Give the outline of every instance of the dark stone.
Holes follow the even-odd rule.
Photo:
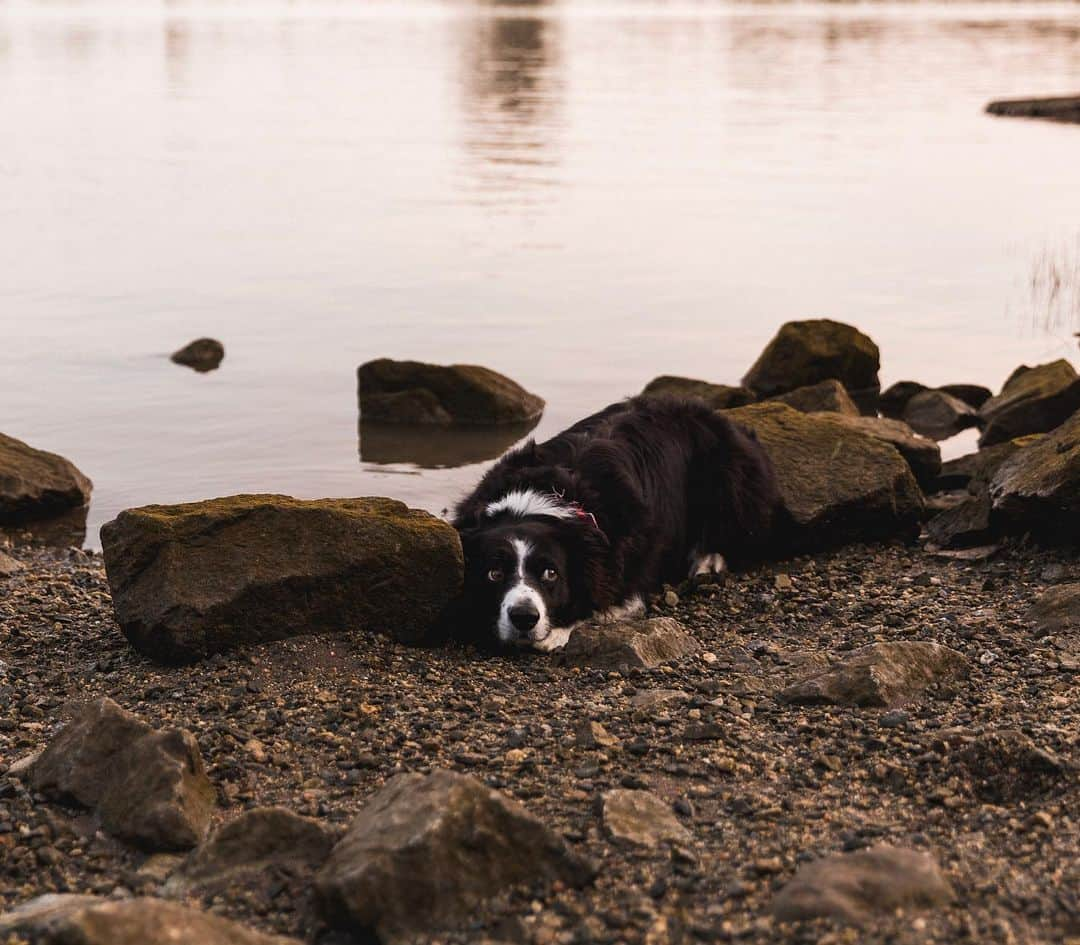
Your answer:
[[[879,401],[879,412],[886,417],[894,419],[902,419],[904,409],[912,397],[919,393],[930,389],[926,385],[912,381],[899,381],[892,385],[880,394]]]
[[[784,323],[743,380],[743,384],[761,398],[771,397],[831,379],[839,380],[864,413],[875,414],[880,386],[878,375],[880,356],[878,348],[871,339],[852,326],[826,319],[818,319]]]
[[[1069,362],[1061,360],[1031,368],[1022,365],[1009,377],[1000,394],[985,402],[979,410],[979,415],[985,426],[979,442],[981,448],[1031,434],[1049,432],[1063,423],[1080,408],[1080,378]]]
[[[972,496],[953,508],[943,511],[930,520],[927,525],[929,541],[938,548],[949,549],[964,548],[987,544],[994,538],[995,533],[991,523],[991,505],[988,494]]]
[[[189,367],[201,373],[217,370],[225,355],[225,349],[221,342],[210,338],[202,338],[194,341],[172,354],[170,360],[177,364]]]
[[[839,665],[797,681],[780,692],[779,697],[782,702],[803,705],[830,704],[863,707],[897,708],[915,700],[930,686],[967,677],[971,665],[961,653],[936,643],[916,641],[902,641],[872,644],[854,651]]]
[[[973,792],[982,800],[994,804],[1030,803],[1037,800],[1039,796],[1059,786],[1066,780],[1076,781],[1076,770],[1056,755],[1040,748],[1027,736],[1017,730],[1002,730],[981,735],[958,753],[957,760],[970,779]]]
[[[974,409],[963,401],[942,391],[930,390],[915,394],[904,407],[903,420],[916,432],[935,440],[945,440],[966,429],[978,426],[980,418]]]
[[[753,393],[744,387],[736,387],[676,376],[660,376],[649,382],[642,392],[642,396],[665,396],[682,399],[695,399],[704,401],[706,405],[716,410],[737,407],[752,403],[756,399]]]
[[[968,384],[948,384],[937,388],[942,392],[958,399],[977,410],[992,396],[991,390],[980,385]]]
[[[529,423],[538,420],[544,409],[544,401],[505,376],[484,367],[469,365],[436,365],[410,361],[380,359],[362,364],[358,369],[358,392],[362,419],[366,422],[445,425],[452,424],[488,425]]]
[[[464,563],[457,533],[446,522],[387,498],[299,500],[281,495],[238,496],[174,506],[150,506],[126,511],[101,529],[103,551],[117,619],[132,645],[150,657],[167,662],[187,662],[242,644],[310,633],[356,629],[387,633],[404,642],[422,642],[460,592]]]
[[[69,461],[55,454],[35,449],[19,440],[0,433],[0,525],[14,525],[54,516],[87,505],[93,484]]]
[[[597,623],[581,625],[572,632],[560,659],[568,666],[584,666],[609,670],[650,669],[665,663],[679,660],[700,651],[700,646],[678,621],[670,617],[631,619],[614,623]]]
[[[1028,437],[1023,437],[997,444],[943,463],[937,483],[937,489],[966,489],[974,495],[987,490],[990,481],[1002,463],[1019,450],[1038,441],[1044,434],[1035,434]]]
[[[955,894],[934,858],[928,854],[908,849],[880,845],[872,848],[848,853],[836,854],[803,864],[792,879],[775,897],[770,911],[778,921],[791,922],[819,918],[830,918],[861,926],[880,916],[890,916],[898,910],[928,909],[949,904],[955,899]]]
[[[373,934],[388,945],[413,941],[464,923],[481,903],[517,884],[560,881],[576,888],[588,884],[594,875],[592,867],[570,851],[562,838],[518,804],[468,776],[440,770],[428,775],[406,774],[395,777],[373,796],[335,848],[317,877],[315,888],[322,913],[330,925],[363,936]]]
[[[828,412],[852,416],[860,416],[860,409],[851,398],[842,384],[833,378],[814,385],[798,388],[788,393],[778,395],[769,399],[785,404],[805,413]]]
[[[793,547],[818,547],[885,537],[916,535],[923,505],[923,496],[908,465],[894,446],[846,424],[845,418],[823,413],[806,415],[781,404],[767,402],[726,412],[729,418],[753,431],[770,457],[776,471],[782,499],[790,520],[790,533],[781,539],[787,550]]]
[[[1071,123],[1080,122],[1080,96],[1057,97],[1015,100],[1000,100],[991,102],[986,109],[988,113],[999,116],[1032,118]]]
[[[1080,633],[1080,582],[1059,585],[1044,592],[1032,606],[1028,615],[1043,635],[1062,633]]]

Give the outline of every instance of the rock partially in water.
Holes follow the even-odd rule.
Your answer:
[[[174,363],[189,367],[201,373],[209,372],[218,369],[225,355],[224,345],[220,341],[210,338],[201,338],[191,342],[171,355],[170,360]]]
[[[851,398],[842,384],[838,380],[830,379],[810,386],[798,388],[788,393],[778,395],[769,399],[785,404],[805,413],[827,412],[859,417],[860,409]]]
[[[849,425],[844,418],[822,413],[804,414],[782,404],[766,402],[726,412],[727,417],[755,432],[776,469],[782,499],[791,521],[791,533],[778,540],[787,552],[793,547],[818,547],[893,536],[916,536],[924,499],[910,467],[894,446]]]
[[[373,796],[335,848],[316,879],[316,891],[322,912],[329,925],[367,937],[373,934],[388,945],[414,941],[457,926],[468,919],[479,904],[517,884],[559,881],[578,888],[592,881],[593,867],[569,850],[564,840],[526,809],[473,778],[440,769],[429,775],[405,774],[393,778]]]
[[[470,426],[460,425],[442,426],[361,422],[359,428],[359,453],[362,462],[384,465],[393,464],[411,464],[430,469],[441,469],[471,465],[498,458],[536,427],[536,421],[519,424],[502,424],[495,426]]]
[[[601,802],[602,818],[605,830],[614,841],[649,847],[654,847],[665,841],[674,842],[688,842],[691,838],[690,831],[678,820],[669,804],[647,791],[640,790],[614,789],[603,794]]]
[[[909,849],[880,845],[869,849],[832,855],[802,865],[791,880],[773,900],[771,911],[776,920],[784,922],[829,918],[856,925],[868,923],[876,917],[890,915],[898,909],[923,910],[947,905],[954,900],[955,894],[935,859],[928,854]]]
[[[380,359],[362,364],[358,369],[358,393],[362,419],[366,422],[431,425],[467,424],[478,425],[521,424],[537,421],[544,410],[544,401],[509,378],[485,367],[470,365],[437,365],[411,361]]]
[[[1075,544],[1080,538],[1080,409],[1052,432],[1031,445],[1020,449],[1002,463],[992,477],[989,488],[994,518],[1005,529],[1014,533],[1035,532],[1046,538]]]
[[[915,394],[905,405],[902,419],[917,433],[938,441],[947,439],[967,429],[978,426],[979,417],[975,409],[960,399],[939,390],[927,390]]]
[[[1076,123],[1080,122],[1080,96],[1057,97],[1011,100],[999,100],[991,102],[987,107],[987,112],[996,116],[1034,118],[1059,122]]]
[[[207,831],[215,800],[197,743],[190,732],[174,729],[156,731],[108,698],[99,699],[81,706],[71,721],[56,734],[29,772],[33,788],[60,800],[72,800],[97,812],[106,831],[148,850],[190,849],[200,842]]]
[[[716,384],[705,381],[682,377],[665,375],[655,378],[646,385],[642,392],[642,396],[666,396],[684,399],[696,399],[704,401],[708,407],[718,410],[741,406],[754,402],[756,396],[745,387]]]
[[[240,645],[310,633],[359,629],[389,634],[401,642],[421,643],[460,593],[464,564],[458,534],[446,522],[387,498],[302,500],[276,495],[248,495],[173,506],[150,506],[126,511],[102,528],[101,539],[117,620],[131,643],[148,657],[167,662],[187,662]]]
[[[611,670],[650,669],[669,662],[677,661],[700,651],[700,645],[677,620],[669,616],[626,620],[615,623],[592,623],[580,626],[571,634],[561,658],[565,665],[590,667]]]
[[[787,322],[782,326],[744,378],[743,384],[761,398],[771,397],[831,379],[839,380],[864,413],[875,414],[880,386],[878,377],[880,354],[877,345],[867,336],[853,326],[827,319]]]
[[[979,410],[979,415],[985,427],[979,441],[980,448],[1031,434],[1048,432],[1058,427],[1080,408],[1080,377],[1068,361],[1060,360],[1030,368],[1021,365],[1006,382],[1001,393],[985,402]]]
[[[972,496],[956,506],[941,512],[927,523],[928,540],[939,549],[965,548],[987,544],[996,536],[991,521],[991,503],[988,495],[984,493],[978,496]]]
[[[37,945],[181,945],[300,945],[296,940],[268,935],[248,929],[230,920],[179,904],[148,897],[114,901],[95,896],[67,894],[50,894],[28,901],[10,912],[0,915],[0,936],[12,936],[14,941],[29,941]]]
[[[34,448],[19,440],[0,433],[0,525],[17,525],[54,516],[84,506],[89,502],[93,483],[70,462],[61,456]]]
[[[937,480],[942,466],[940,449],[934,440],[917,433],[904,422],[883,417],[844,416],[837,418],[849,428],[873,437],[894,447],[908,464],[919,485],[928,490]]]
[[[967,677],[970,667],[967,657],[957,651],[936,643],[916,641],[901,641],[872,644],[854,651],[837,666],[814,674],[794,683],[780,692],[779,697],[783,702],[802,705],[834,704],[842,706],[896,708],[914,701],[931,686],[951,683]]]

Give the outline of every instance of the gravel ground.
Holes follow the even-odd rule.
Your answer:
[[[287,641],[252,648],[193,667],[163,670],[129,649],[114,623],[101,557],[79,551],[7,549],[25,568],[0,581],[0,769],[45,744],[72,699],[105,693],[156,726],[185,726],[198,737],[225,819],[248,807],[279,803],[341,831],[370,794],[395,773],[444,767],[465,771],[520,799],[599,865],[599,879],[585,891],[521,889],[490,902],[469,928],[440,941],[497,940],[522,943],[807,942],[1080,942],[1080,790],[1075,777],[1009,780],[990,798],[958,759],[964,746],[994,730],[1019,729],[1041,747],[1075,763],[1080,745],[1080,669],[1076,641],[1037,635],[1024,613],[1040,592],[1055,582],[1080,579],[1076,557],[1017,546],[979,563],[942,559],[910,546],[855,546],[680,591],[679,602],[656,607],[681,619],[706,651],[679,665],[625,674],[563,668],[546,656],[489,656],[466,649],[420,651],[358,633]],[[147,857],[101,834],[86,814],[35,798],[19,780],[0,775],[0,907],[54,890],[120,895],[156,893],[171,860]],[[778,927],[768,916],[768,902],[803,860],[881,842],[934,851],[958,894],[956,905],[930,913],[893,916],[859,932],[822,922]],[[969,680],[899,711],[783,706],[774,691],[824,655],[887,640],[934,640],[966,653],[974,666]],[[309,878],[283,875],[262,889],[233,889],[201,904],[252,926],[323,943],[343,942],[312,916]],[[600,793],[616,786],[645,787],[670,803],[693,836],[689,844],[627,849],[606,841],[596,810]],[[596,747],[578,733],[592,720],[619,743]],[[659,689],[679,692],[649,707],[633,706],[632,697]]]

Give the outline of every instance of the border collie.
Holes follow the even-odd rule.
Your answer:
[[[464,609],[471,627],[508,644],[550,651],[565,645],[575,624],[591,617],[613,618],[644,610],[644,598],[664,585],[753,560],[762,552],[780,505],[773,467],[753,435],[697,401],[637,398],[612,405],[540,445],[532,441],[503,457],[457,507],[453,523],[462,537],[466,566]]]

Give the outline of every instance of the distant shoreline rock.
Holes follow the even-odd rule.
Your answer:
[[[1071,96],[993,101],[985,108],[989,114],[1005,117],[1033,118],[1070,123],[1080,123],[1080,95]]]
[[[16,525],[52,517],[88,504],[93,486],[92,482],[68,460],[58,455],[34,448],[19,440],[0,433],[0,525]]]
[[[170,360],[174,363],[192,368],[200,373],[204,373],[215,370],[219,367],[225,355],[225,349],[221,342],[211,338],[201,338],[191,342],[171,355]]]

